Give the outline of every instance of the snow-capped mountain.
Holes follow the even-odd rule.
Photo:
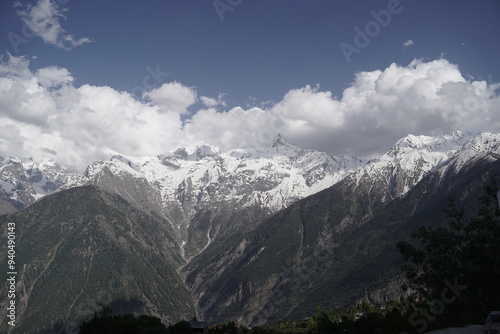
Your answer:
[[[332,185],[360,167],[364,163],[361,159],[349,157],[337,157],[312,150],[307,150],[291,145],[279,136],[271,147],[262,149],[237,149],[223,152],[218,148],[204,142],[184,148],[180,148],[170,154],[153,157],[146,157],[134,160],[118,155],[113,156],[109,161],[96,161],[88,167],[82,178],[73,178],[71,183],[65,184],[65,188],[91,183],[99,183],[104,172],[119,176],[129,175],[148,183],[159,192],[163,206],[173,201],[182,204],[191,199],[197,203],[229,201],[244,202],[246,206],[256,202],[276,212],[299,199],[315,193]]]
[[[331,156],[325,153],[299,148],[288,143],[279,135],[271,147],[256,149],[236,149],[225,152],[205,142],[178,149],[167,155],[132,159],[121,156],[113,156],[110,161],[98,161],[91,164],[85,172],[82,179],[74,179],[75,183],[65,185],[64,188],[87,184],[95,184],[117,193],[140,208],[155,211],[167,217],[177,231],[181,243],[195,244],[202,248],[207,246],[221,231],[226,231],[249,222],[258,221],[298,200],[329,187],[357,169],[364,163],[358,158]]]
[[[443,173],[448,171],[457,172],[478,159],[488,158],[495,160],[500,157],[500,135],[487,132],[474,135],[466,135],[457,131],[449,135],[427,136],[416,136],[410,135],[403,138],[394,145],[391,150],[375,161],[368,163],[363,170],[377,170],[379,174],[385,174],[388,188],[395,197],[403,196],[427,174],[436,171]]]
[[[448,163],[463,151],[468,150],[474,140],[482,141],[484,134],[475,136],[467,135],[457,131],[448,135],[426,136],[422,135],[418,136],[413,135],[409,135],[397,141],[388,152],[376,159],[371,160],[362,168],[357,171],[353,176],[358,186],[363,182],[372,184],[376,181],[380,182],[387,191],[388,198],[396,198],[403,196],[427,174]],[[481,148],[477,151],[488,151],[489,147],[485,145],[476,144]],[[500,135],[491,135],[496,137],[500,138]]]
[[[207,143],[203,143],[178,150],[171,155],[143,159],[129,165],[132,169],[141,171],[149,182],[158,185],[163,205],[176,200],[180,204],[186,201],[195,201],[193,204],[231,201],[240,203],[244,206],[258,204],[266,207],[273,211],[281,209],[301,198],[308,196],[332,185],[359,167],[363,162],[359,159],[348,157],[335,157],[316,151],[303,149],[289,144],[279,136],[270,148],[249,150],[239,149],[223,152]],[[116,162],[127,163],[122,159],[111,159]]]
[[[225,151],[205,142],[178,149],[168,154],[153,157],[131,158],[115,155],[108,161],[97,161],[90,164],[83,175],[74,174],[62,168],[52,161],[37,163],[30,158],[0,157],[0,213],[14,212],[32,204],[39,198],[59,190],[90,184],[94,184],[118,194],[139,208],[166,217],[178,233],[178,241],[189,249],[190,245],[197,245],[190,255],[195,254],[208,245],[217,236],[235,227],[257,222],[299,200],[331,186],[348,176],[352,188],[365,193],[368,201],[373,198],[383,202],[403,196],[427,174],[438,169],[444,173],[450,166],[455,170],[462,168],[470,161],[484,157],[497,160],[499,153],[500,134],[484,133],[472,135],[455,132],[449,135],[421,136],[409,135],[397,141],[389,151],[378,158],[365,162],[358,158],[332,156],[318,151],[303,149],[292,145],[279,135],[271,146],[266,148],[236,149]]]
[[[491,162],[500,159],[500,134],[485,132],[471,138],[450,161],[448,165],[440,169],[441,174],[442,173],[450,171],[455,172],[465,168],[473,162],[478,160],[485,159]]]

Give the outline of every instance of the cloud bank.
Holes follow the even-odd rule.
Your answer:
[[[108,159],[110,155],[118,153],[130,156],[148,156],[166,153],[180,146],[199,141],[207,141],[226,149],[245,147],[258,147],[270,145],[278,132],[294,144],[339,155],[344,154],[368,156],[386,151],[396,140],[408,134],[426,134],[447,133],[458,129],[465,132],[500,131],[500,99],[498,93],[499,85],[465,79],[457,66],[443,59],[427,62],[416,60],[406,66],[392,64],[386,69],[358,73],[339,99],[330,92],[309,86],[290,90],[278,103],[264,107],[222,109],[225,104],[220,95],[216,98],[199,96],[195,89],[178,82],[171,82],[144,93],[143,100],[137,100],[130,92],[118,91],[110,87],[85,85],[74,87],[72,74],[67,69],[54,66],[31,70],[28,58],[10,56],[0,61],[0,155],[32,156],[35,160],[54,159],[63,165],[81,170],[93,160]],[[192,110],[196,105],[203,105],[202,109]]]

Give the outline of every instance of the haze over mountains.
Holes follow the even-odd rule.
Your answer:
[[[387,153],[368,161],[353,157],[337,157],[291,145],[279,135],[270,147],[259,149],[236,149],[224,152],[208,143],[201,143],[160,156],[135,159],[119,156],[90,164],[83,175],[69,172],[51,161],[38,162],[14,157],[0,157],[0,210],[2,223],[15,220],[18,230],[21,271],[18,333],[39,333],[52,327],[67,328],[96,311],[97,303],[108,304],[122,311],[148,312],[168,322],[197,315],[209,321],[231,319],[252,325],[269,322],[288,316],[303,316],[320,304],[330,307],[344,306],[359,300],[379,301],[398,297],[401,293],[398,287],[400,258],[394,249],[394,242],[407,237],[416,226],[425,223],[437,224],[444,219],[442,211],[449,196],[456,196],[462,204],[468,204],[488,177],[499,172],[500,133],[469,134],[455,133],[433,137],[409,135],[396,142]],[[49,304],[52,312],[42,312]]]

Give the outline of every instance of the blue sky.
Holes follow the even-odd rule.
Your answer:
[[[10,56],[23,58],[33,75],[41,68],[66,69],[72,78],[66,83],[77,89],[85,85],[96,87],[108,86],[117,92],[129,92],[138,102],[160,102],[144,94],[165,84],[176,82],[196,93],[194,100],[178,113],[183,122],[197,115],[202,119],[203,97],[219,100],[208,104],[219,113],[225,113],[240,105],[246,112],[255,106],[265,110],[274,110],[286,101],[286,95],[295,90],[309,91],[316,99],[319,94],[327,92],[333,102],[341,100],[347,88],[353,87],[357,73],[384,71],[394,63],[403,69],[416,59],[426,64],[443,58],[449,68],[456,67],[466,82],[485,81],[490,89],[500,79],[500,1],[430,0],[373,1],[281,0],[218,0],[214,1],[184,0],[117,1],[35,0],[31,1],[3,1],[0,5],[0,49],[6,67]],[[314,138],[312,129],[302,131],[289,123],[300,118],[286,114],[292,118],[278,119],[288,125],[281,130],[294,142],[304,146],[335,152],[369,154],[375,147],[334,148],[330,143],[339,140],[327,134],[339,129],[334,127]],[[59,26],[56,37],[33,32],[26,28],[35,7],[44,3],[56,12],[49,13]],[[455,129],[479,131],[481,126],[469,129],[457,123],[448,126],[403,129],[427,134]],[[381,150],[404,132],[392,131],[377,143]],[[357,51],[345,57],[340,44],[353,46]],[[381,137],[386,128],[380,127],[366,134]],[[186,138],[211,140],[217,135],[213,133],[205,138],[191,135]],[[499,92],[494,90],[487,102],[496,101]],[[11,72],[1,74],[6,78],[12,76]],[[357,36],[360,29],[365,36]]]
[[[66,17],[61,23],[65,30],[76,37],[90,37],[90,43],[67,52],[47,44],[37,37],[18,46],[19,54],[38,56],[36,66],[55,65],[68,68],[76,79],[75,84],[107,85],[120,90],[131,90],[143,81],[147,66],[169,73],[168,81],[177,80],[189,86],[196,86],[200,93],[211,96],[224,92],[231,106],[247,104],[250,95],[259,101],[279,101],[288,90],[309,85],[320,84],[321,88],[339,95],[353,79],[355,72],[382,69],[394,62],[405,66],[415,58],[431,60],[439,58],[442,54],[453,63],[458,64],[463,72],[475,76],[500,78],[500,67],[497,62],[500,57],[500,1],[400,1],[400,14],[392,14],[390,23],[358,54],[352,54],[352,61],[348,64],[339,46],[342,41],[354,45],[354,26],[362,28],[369,22],[374,20],[370,12],[387,9],[389,1],[271,1],[247,0],[229,10],[220,9],[223,18],[222,22],[212,1],[186,0],[181,1],[163,0],[148,1],[148,5],[139,1],[65,1]],[[22,34],[22,23],[11,3],[4,1],[2,5],[1,30]],[[1,49],[17,54],[4,33]],[[415,43],[407,47],[402,46],[409,39]]]

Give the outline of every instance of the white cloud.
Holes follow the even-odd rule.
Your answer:
[[[180,83],[174,82],[161,84],[163,85],[151,91],[144,93],[144,97],[149,99],[167,111],[171,111],[175,110],[182,113],[187,113],[187,108],[197,101],[197,92],[192,88],[187,87]]]
[[[74,80],[70,73],[67,69],[53,66],[54,67],[49,67],[43,68],[37,71],[36,76],[42,86],[49,88],[71,83]]]
[[[40,0],[34,5],[28,4],[24,9],[18,10],[18,14],[27,27],[36,35],[42,38],[45,43],[53,45],[65,50],[70,50],[75,47],[91,42],[90,38],[84,38],[76,39],[65,31],[60,24],[60,19],[66,19],[64,13],[66,10],[60,8],[56,2],[49,0]],[[20,3],[16,2],[13,6],[20,7]]]
[[[237,107],[225,112],[219,112],[213,108],[206,109],[198,111],[187,123],[184,128],[187,138],[191,141],[199,141],[203,140],[211,142],[225,149],[236,148],[266,146],[270,144],[276,135],[282,129],[283,124],[275,114],[270,110],[265,110],[258,108],[245,109]]]
[[[25,58],[20,58],[10,57],[10,62],[0,64],[0,108],[3,116],[7,116],[12,119],[21,122],[40,125],[46,123],[48,117],[56,107],[54,101],[46,95],[46,89],[30,71],[27,66],[28,62]]]
[[[277,103],[267,106],[245,108],[238,107],[222,112],[214,107],[223,104],[222,97],[199,97],[194,89],[177,82],[165,83],[161,87],[145,93],[148,102],[137,101],[129,92],[120,92],[112,88],[87,85],[75,87],[70,72],[63,68],[47,67],[31,72],[27,58],[10,56],[8,61],[0,60],[0,155],[30,155],[39,160],[51,158],[63,164],[82,169],[93,160],[109,158],[113,153],[135,156],[163,154],[192,141],[207,140],[224,149],[270,145],[276,134],[280,133],[295,144],[337,154],[351,154],[365,156],[386,151],[396,140],[408,134],[426,134],[443,133],[459,130],[466,132],[500,131],[500,110],[499,84],[464,79],[458,67],[444,59],[427,62],[416,60],[407,66],[391,65],[385,69],[357,73],[354,80],[339,98],[317,87],[308,86],[291,90]],[[207,108],[186,113],[199,99]]]
[[[407,66],[391,65],[387,69],[356,73],[354,82],[345,89],[341,98],[336,98],[329,92],[308,86],[298,89],[290,90],[281,101],[270,107],[249,109],[235,108],[225,113],[218,112],[214,109],[202,110],[195,114],[185,129],[192,140],[208,140],[226,148],[243,146],[268,145],[278,132],[296,144],[321,150],[334,154],[352,154],[366,156],[386,151],[396,140],[408,134],[428,134],[443,133],[459,130],[466,132],[489,131],[500,131],[500,114],[495,111],[500,103],[497,86],[481,81],[466,81],[458,67],[444,59],[430,62],[416,60]]]
[[[407,40],[407,41],[403,43],[404,47],[407,47],[414,44],[413,40],[411,39]]]
[[[345,118],[345,111],[341,103],[333,98],[330,92],[323,92],[319,91],[319,87],[313,88],[307,86],[303,88],[292,90],[285,94],[284,99],[272,107],[273,112],[277,115],[287,124],[287,128],[296,133],[305,133],[315,129],[327,128],[328,129],[335,129],[339,128],[344,124]]]
[[[218,103],[216,99],[204,96],[201,96],[200,99],[204,106],[209,107],[213,107],[218,105]]]
[[[224,94],[220,93],[217,99],[204,96],[201,96],[200,99],[201,103],[202,102],[205,107],[209,108],[217,106],[226,106],[226,102],[224,100]]]
[[[97,159],[106,159],[115,152],[133,156],[152,155],[167,151],[181,144],[182,136],[181,110],[164,111],[160,105],[144,103],[136,100],[127,92],[119,92],[109,87],[100,87],[85,85],[77,88],[71,84],[72,78],[67,70],[53,67],[43,68],[34,73],[30,72],[28,60],[11,56],[9,60],[0,62],[0,155],[30,155],[39,160],[51,158],[65,165],[82,170],[90,162]]]

